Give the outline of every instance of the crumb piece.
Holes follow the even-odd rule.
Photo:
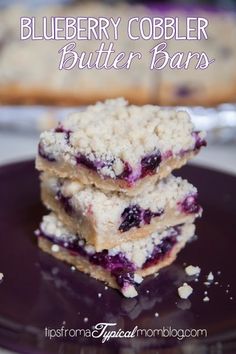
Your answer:
[[[209,302],[209,300],[210,300],[208,296],[205,296],[203,299],[204,302]]]
[[[207,277],[207,280],[210,282],[214,280],[214,277],[212,272],[210,272]]]
[[[77,269],[73,266],[71,266],[71,270],[74,271]]]
[[[207,295],[209,293],[206,291],[204,291],[204,295]]]
[[[193,290],[193,288],[186,283],[185,283],[180,287],[178,289],[178,293],[180,297],[180,298],[185,299],[186,299],[192,294]]]
[[[137,274],[135,274],[134,277],[134,281],[138,284],[139,284],[143,281],[143,277]]]
[[[4,275],[3,273],[0,273],[0,281],[3,279]]]
[[[84,321],[85,323],[88,322],[88,318],[86,317],[84,317]]]
[[[155,315],[155,317],[159,317],[159,313],[156,312]]]
[[[230,300],[233,300],[233,297],[231,295]]]
[[[58,245],[54,244],[53,244],[51,248],[52,252],[56,252],[54,253],[59,252],[60,248]]]
[[[220,275],[221,273],[221,271],[217,271],[217,274]]]
[[[230,286],[230,284],[227,284],[228,289]]]
[[[203,285],[209,286],[210,284],[211,283],[207,281],[203,283],[205,284]]]
[[[151,292],[148,290],[146,290],[146,293],[149,294]]]
[[[107,290],[108,290],[108,286],[105,286],[104,289]]]
[[[98,293],[98,298],[101,298],[102,296],[102,294],[100,293]]]
[[[127,286],[123,288],[122,287],[122,291],[121,289],[123,295],[128,298],[132,298],[138,295],[137,291],[136,291],[135,287],[130,285],[131,286]]]
[[[195,275],[199,275],[201,271],[200,267],[198,266],[194,266],[190,265],[185,268],[185,273],[186,271],[187,275],[191,276]]]
[[[155,274],[154,272],[154,277],[156,277],[160,274],[157,272]]]
[[[213,283],[216,285],[218,285],[220,283],[217,281]]]
[[[200,280],[197,278],[195,278],[194,281],[197,282]]]
[[[226,289],[226,293],[229,293],[229,291],[230,290]]]

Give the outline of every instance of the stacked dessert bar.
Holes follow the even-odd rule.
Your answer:
[[[143,277],[156,272],[173,261],[178,253],[195,233],[194,220],[203,212],[197,201],[197,189],[185,180],[172,175],[171,171],[182,166],[200,150],[206,143],[203,132],[195,131],[187,112],[147,105],[142,107],[128,105],[124,99],[115,99],[89,106],[86,110],[70,115],[54,130],[43,132],[40,137],[36,168],[41,171],[41,190],[43,203],[51,212],[48,216],[44,216],[37,234],[39,247],[57,258],[67,262],[93,277],[106,282],[110,286],[118,289],[127,297],[133,297],[137,295],[136,285],[142,282]]]

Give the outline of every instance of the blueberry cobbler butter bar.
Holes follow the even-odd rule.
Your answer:
[[[141,107],[128,104],[125,100],[121,99],[110,100],[90,106],[84,111],[72,114],[54,130],[43,132],[40,137],[36,166],[38,170],[54,173],[60,177],[79,180],[83,184],[89,184],[105,190],[126,192],[133,195],[145,190],[147,184],[152,184],[165,177],[174,169],[179,168],[196,154],[197,154],[202,146],[206,145],[204,132],[195,131],[187,112],[161,108],[157,106],[147,105]]]
[[[195,218],[201,215],[201,208],[197,199],[197,191],[195,187],[182,178],[171,175],[157,183],[153,184],[143,193],[139,195],[131,197],[121,193],[113,192],[105,192],[91,186],[85,186],[77,181],[72,181],[68,179],[62,179],[52,176],[46,174],[42,174],[41,181],[42,200],[47,207],[55,212],[63,223],[73,232],[82,234],[85,239],[98,251],[119,245],[123,242],[149,236],[151,232],[162,230],[174,225],[189,222],[193,222]]]
[[[194,220],[202,215],[202,209],[198,201],[198,193],[196,188],[186,180],[172,175],[171,171],[182,166],[206,144],[204,132],[195,131],[187,112],[161,108],[149,105],[141,107],[129,106],[123,98],[98,103],[68,117],[56,129],[42,133],[35,165],[40,172],[42,202],[51,213],[44,217],[36,234],[39,247],[56,258],[72,265],[79,270],[107,283],[110,287],[118,289],[126,297],[138,296],[137,289],[144,276],[150,275],[173,262],[177,254],[194,235],[195,231]]]
[[[89,274],[95,278],[104,281],[110,286],[114,288],[118,288],[125,297],[133,297],[137,295],[136,286],[141,283],[144,277],[157,271],[161,268],[173,262],[178,252],[183,248],[187,241],[191,239],[194,234],[195,228],[193,224],[183,224],[168,228],[161,232],[154,232],[144,239],[126,242],[119,246],[97,252],[94,247],[86,243],[86,242],[80,234],[71,233],[56,216],[52,213],[44,217],[39,229],[35,232],[38,239],[39,247],[59,259],[65,261],[74,266],[79,270]]]

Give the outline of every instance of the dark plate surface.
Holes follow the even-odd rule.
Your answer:
[[[197,240],[186,246],[175,263],[161,271],[158,277],[147,277],[140,287],[140,296],[134,299],[125,299],[116,291],[111,289],[105,290],[104,284],[94,280],[79,272],[72,271],[69,266],[38,250],[33,233],[45,211],[40,202],[38,176],[32,161],[19,163],[0,167],[0,272],[4,273],[4,279],[0,285],[0,346],[24,353],[153,353],[236,353],[235,259],[236,255],[236,177],[197,167],[188,166],[181,169],[180,173],[199,188],[201,204],[204,208],[203,218],[197,222]],[[130,330],[137,326],[147,329],[173,328],[178,329],[194,328],[207,330],[208,336],[183,340],[163,337],[140,337],[111,340],[104,344],[98,339],[80,336],[73,338],[69,336],[50,340],[45,334],[45,327],[57,329],[64,325],[68,329],[86,329],[100,322],[117,323],[116,329]],[[201,266],[201,272],[198,283],[192,279],[190,283],[194,290],[189,300],[180,300],[177,293],[178,286],[186,280],[190,281],[184,271],[184,263]],[[207,287],[204,283],[207,275],[211,270],[215,277],[213,284]],[[204,291],[208,292],[210,302],[203,302]],[[83,318],[89,318],[86,323]],[[99,299],[98,293],[103,294]]]

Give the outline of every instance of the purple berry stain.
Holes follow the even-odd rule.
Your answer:
[[[70,199],[72,198],[66,197],[60,192],[62,191],[58,191],[56,195],[56,199],[60,202],[63,207],[65,212],[69,215],[72,215],[74,210],[73,209],[72,204],[71,206]]]
[[[57,128],[55,128],[54,132],[59,133],[64,133],[65,135],[65,139],[68,145],[69,143],[70,145],[70,138],[71,130],[68,130],[64,128],[60,123]]]
[[[124,210],[121,215],[122,222],[119,227],[120,232],[125,232],[129,230],[134,227],[138,227],[139,228],[141,224],[150,224],[152,218],[155,217],[159,216],[163,213],[163,209],[156,212],[153,212],[149,209],[145,209],[141,208],[138,204],[134,204],[136,205],[131,205],[124,209]]]
[[[121,232],[125,232],[132,228],[133,227],[140,227],[142,212],[142,210],[139,205],[132,205],[126,208],[125,208],[121,215],[122,220],[123,220],[119,227],[119,229]]]
[[[151,175],[155,173],[155,171],[160,164],[161,162],[161,153],[158,151],[156,151],[142,158],[141,163],[141,178],[146,176],[147,175]]]
[[[198,131],[194,131],[192,134],[192,135],[195,139],[195,144],[194,149],[199,149],[203,146],[206,146],[207,144],[206,140],[200,137],[200,132]]]
[[[197,194],[193,194],[195,195],[190,195],[186,197],[183,201],[179,203],[180,210],[185,213],[188,214],[199,213],[201,210],[201,208],[198,202],[198,198]]]
[[[50,162],[55,162],[56,160],[52,153],[49,153],[45,152],[45,151],[41,143],[39,143],[38,148],[38,153],[41,158],[45,159]]]
[[[79,153],[78,153],[76,157],[77,164],[81,164],[90,169],[97,172],[104,167],[112,167],[114,160],[115,159],[107,160],[100,160],[96,159],[92,160],[87,156],[83,154]]]
[[[134,264],[127,259],[123,253],[119,253],[112,256],[108,254],[108,250],[104,250],[100,252],[96,252],[92,254],[88,253],[84,247],[84,246],[79,244],[79,242],[82,239],[78,237],[66,242],[60,239],[55,239],[54,235],[47,235],[41,230],[38,231],[40,232],[35,234],[39,237],[44,237],[64,248],[70,251],[71,254],[76,256],[77,254],[88,259],[90,263],[101,267],[111,272],[111,275],[115,277],[117,284],[121,287],[131,284],[135,285],[134,276],[134,272],[136,268]]]
[[[171,228],[168,235],[158,244],[154,246],[154,248],[151,254],[147,259],[143,265],[142,268],[146,268],[155,265],[165,257],[167,256],[177,242],[177,238],[180,233],[180,227],[178,226],[174,226],[176,227]]]
[[[57,238],[53,235],[45,234],[41,229],[34,234],[38,237],[44,237],[48,239],[55,244],[55,243],[71,252],[71,254],[76,256],[78,254],[87,259],[93,264],[101,267],[111,272],[111,275],[115,278],[118,285],[122,288],[130,284],[135,285],[134,277],[134,273],[136,269],[135,264],[128,260],[124,254],[120,252],[115,255],[109,255],[108,250],[104,250],[100,252],[88,253],[84,247],[85,243],[80,243],[81,239],[78,234],[75,238],[66,241]],[[176,243],[177,241],[177,237],[179,234],[179,228],[178,226],[171,229],[169,235],[164,238],[161,243],[155,246],[151,254],[141,268],[146,268],[153,265],[158,263],[162,258],[168,254]]]

